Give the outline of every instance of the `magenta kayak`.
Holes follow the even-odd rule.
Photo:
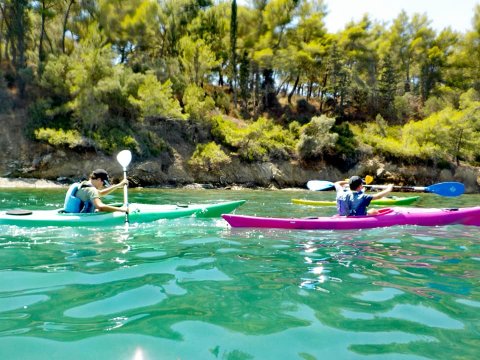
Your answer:
[[[388,227],[400,225],[437,226],[460,224],[463,225],[480,226],[480,207],[442,209],[432,208],[413,208],[396,207],[380,209],[380,215],[370,216],[342,217],[338,216],[309,218],[276,218],[225,214],[221,216],[233,227],[279,228],[284,229],[327,230],[341,230],[364,229],[382,227]]]

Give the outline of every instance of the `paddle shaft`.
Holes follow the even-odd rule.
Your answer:
[[[399,186],[394,186],[394,188],[399,189],[414,191],[419,191],[431,193],[434,193],[438,195],[450,197],[458,196],[464,193],[465,189],[464,184],[457,182],[445,182],[441,183],[434,184],[426,187]],[[385,188],[385,186],[370,185],[369,187],[374,188]]]
[[[335,187],[335,183],[329,181],[321,180],[311,180],[307,182],[307,187],[309,190],[316,191],[329,190],[334,188]],[[373,178],[371,175],[367,175],[364,180],[366,184],[370,184],[373,180]],[[344,181],[349,182],[349,178]]]
[[[127,212],[125,214],[125,224],[128,225],[129,223],[129,218],[128,205],[129,207],[128,198],[128,184],[125,184],[124,187],[124,206],[128,207],[127,208]],[[124,168],[123,170],[124,176],[125,181],[127,178],[126,168]]]
[[[123,169],[125,185],[124,186],[124,205],[127,209],[125,216],[125,224],[128,228],[129,219],[128,206],[129,208],[128,197],[128,190],[127,173],[126,173],[128,165],[130,164],[132,157],[132,153],[128,150],[121,150],[117,155],[117,160],[122,167]]]
[[[404,186],[393,186],[393,189],[398,189],[412,191],[416,191],[429,192],[426,187],[422,187]],[[385,189],[389,186],[385,185],[364,185],[364,187],[368,187],[374,189]]]

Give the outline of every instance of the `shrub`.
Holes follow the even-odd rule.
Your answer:
[[[239,156],[244,160],[249,161],[266,161],[270,159],[289,159],[294,153],[295,136],[289,131],[265,118],[260,118],[254,122],[240,126],[233,122],[225,119],[221,116],[217,116],[212,119],[212,135],[214,136],[225,145],[237,151]]]
[[[447,106],[447,104],[444,99],[437,97],[433,96],[429,98],[428,98],[424,104],[423,113],[424,116],[429,116],[434,113],[440,111]]]
[[[137,135],[141,144],[142,150],[142,154],[145,155],[157,156],[166,151],[170,152],[170,149],[167,143],[159,136],[155,133],[149,130],[142,129],[136,132],[136,136]]]
[[[348,123],[341,123],[343,124],[333,126],[332,129],[333,132],[338,134],[338,138],[336,142],[335,142],[333,159],[340,158],[343,160],[343,164],[348,167],[353,164],[356,160],[357,150],[358,146],[358,142]]]
[[[138,91],[138,95],[129,97],[131,102],[139,106],[143,117],[169,117],[179,119],[183,119],[184,115],[182,114],[180,105],[177,99],[173,96],[172,85],[170,80],[165,81],[163,84],[159,82],[154,74],[149,73],[145,75],[142,83],[139,87]]]
[[[406,93],[402,96],[395,96],[394,103],[394,107],[396,112],[396,116],[402,124],[407,122],[413,119],[418,118],[421,112],[420,107],[421,109],[421,101],[419,97],[411,94],[412,93]]]
[[[405,160],[411,163],[432,161],[438,166],[445,167],[447,163],[454,161],[458,163],[461,160],[476,161],[480,144],[479,136],[480,124],[480,115],[477,110],[479,106],[478,96],[473,92],[467,92],[460,97],[460,110],[456,110],[451,107],[447,107],[438,112],[434,112],[428,117],[419,121],[411,121],[403,126],[388,126],[376,123],[370,123],[363,127],[352,127],[357,137],[364,143],[372,146],[376,152],[388,157]]]
[[[188,163],[191,168],[195,171],[211,172],[215,174],[219,173],[222,167],[230,163],[231,161],[230,157],[220,148],[220,146],[213,142],[206,144],[198,144],[195,151],[192,156]]]
[[[130,133],[120,128],[114,128],[107,131],[105,129],[98,131],[93,134],[93,138],[98,148],[107,153],[112,154],[120,149],[129,149],[139,154],[141,153],[141,147],[136,138]]]
[[[186,113],[190,115],[190,118],[198,121],[207,118],[209,112],[215,108],[215,104],[213,99],[209,96],[205,94],[205,91],[201,88],[194,84],[189,84],[185,90],[183,97],[184,108]]]
[[[64,106],[54,106],[52,98],[47,97],[45,98],[39,99],[33,103],[28,107],[28,117],[25,129],[26,135],[35,139],[34,130],[40,128],[60,128],[66,130],[73,129],[75,124],[71,118],[71,112]]]
[[[87,140],[81,136],[79,132],[75,130],[69,130],[46,128],[41,128],[36,130],[35,131],[35,136],[37,140],[44,141],[54,146],[68,146],[69,148],[82,147],[86,147],[91,146]]]
[[[228,114],[230,110],[231,99],[230,95],[223,91],[221,91],[215,93],[215,104],[223,113]]]
[[[427,160],[426,153],[431,150],[423,149],[416,143],[411,143],[404,140],[404,131],[403,127],[397,126],[386,126],[384,129],[386,136],[380,134],[377,123],[368,123],[365,127],[351,126],[354,134],[359,141],[372,147],[376,153],[391,159],[394,158],[404,160],[410,163],[414,163],[419,160],[423,161]]]
[[[294,121],[289,124],[289,131],[295,139],[299,139],[301,132],[301,126],[299,122],[298,121]]]
[[[331,131],[335,123],[335,119],[323,115],[319,117],[313,117],[310,122],[302,127],[301,132],[300,139],[297,145],[297,150],[301,159],[305,159],[303,160],[318,158],[323,158],[323,154],[324,152],[333,150],[338,139],[338,134]]]

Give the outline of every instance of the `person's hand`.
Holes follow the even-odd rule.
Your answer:
[[[388,185],[386,189],[390,191],[392,191],[394,186],[393,184],[388,184]]]
[[[119,211],[126,213],[129,213],[129,208],[127,206],[123,206],[119,208]]]
[[[122,181],[117,185],[120,187],[126,185],[128,186],[128,179],[122,179]]]

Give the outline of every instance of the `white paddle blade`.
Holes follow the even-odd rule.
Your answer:
[[[307,188],[310,190],[314,191],[318,191],[330,189],[334,187],[335,186],[334,183],[333,183],[329,181],[317,180],[311,180],[307,182]]]
[[[117,160],[121,166],[125,169],[127,168],[131,161],[132,157],[130,150],[123,150],[119,152],[117,156]]]

